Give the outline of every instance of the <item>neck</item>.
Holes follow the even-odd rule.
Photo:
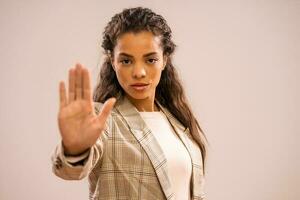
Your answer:
[[[131,102],[137,109],[140,112],[155,112],[159,111],[159,107],[155,104],[154,98],[138,99],[134,99],[129,96],[126,97],[131,101]]]

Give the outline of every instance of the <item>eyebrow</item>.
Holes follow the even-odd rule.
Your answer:
[[[133,56],[129,54],[122,52],[118,54],[120,55],[118,56],[124,56],[128,57],[133,58]],[[151,53],[144,54],[143,57],[147,57],[152,55],[159,54],[156,52],[149,52]]]

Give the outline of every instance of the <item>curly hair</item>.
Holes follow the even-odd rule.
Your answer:
[[[157,100],[173,114],[185,127],[189,129],[192,136],[200,148],[202,156],[203,174],[205,173],[206,143],[207,139],[198,122],[191,110],[189,105],[182,85],[179,78],[177,71],[172,63],[171,57],[174,51],[176,46],[172,40],[171,37],[172,32],[165,19],[148,8],[137,7],[125,9],[121,12],[113,16],[105,28],[103,35],[102,48],[104,49],[105,59],[101,68],[97,85],[94,92],[94,101],[103,103],[108,99],[112,97],[119,97],[125,95],[125,92],[118,82],[116,74],[113,69],[110,57],[114,54],[113,50],[116,44],[117,38],[122,34],[130,32],[150,31],[155,35],[160,37],[163,54],[168,57],[165,69],[162,72],[160,81],[156,88],[155,99]]]

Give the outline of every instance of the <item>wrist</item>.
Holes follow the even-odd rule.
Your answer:
[[[63,151],[65,156],[72,157],[77,157],[87,153],[90,149],[91,148],[83,149],[72,149],[68,147],[63,143],[65,142],[62,142],[63,150],[65,151]]]

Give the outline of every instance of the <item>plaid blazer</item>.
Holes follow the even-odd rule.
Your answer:
[[[88,175],[90,193],[89,198],[95,200],[114,200],[112,199],[133,200],[145,199],[154,200],[173,200],[175,199],[167,169],[168,162],[159,144],[134,105],[124,96],[122,99],[117,101],[113,109],[106,122],[107,127],[96,143],[87,154],[75,159],[76,161],[83,160],[80,165],[72,164],[72,158],[67,159],[64,155],[63,148],[61,144],[57,146],[52,156],[52,168],[54,173],[61,178],[68,180],[78,180],[83,178]],[[200,149],[190,135],[189,129],[184,127],[170,112],[157,101],[157,104],[168,119],[177,134],[187,149],[190,155],[192,163],[192,173],[190,185],[191,195],[192,200],[204,200],[204,179],[201,153]],[[97,114],[101,108],[102,103],[94,103]]]

